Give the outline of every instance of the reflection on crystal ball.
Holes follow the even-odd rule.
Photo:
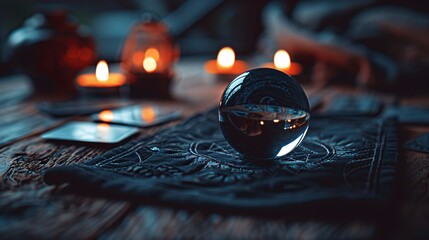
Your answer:
[[[247,71],[235,78],[226,88],[221,98],[219,106],[219,118],[221,130],[225,138],[234,149],[248,158],[255,159],[272,159],[279,158],[286,155],[299,145],[303,139],[307,131],[310,117],[308,100],[303,90],[297,81],[285,73],[273,69],[261,68]]]

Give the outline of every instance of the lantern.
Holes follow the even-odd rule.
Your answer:
[[[170,96],[170,90],[171,80],[173,76],[173,65],[178,57],[178,49],[169,33],[167,26],[150,15],[145,15],[142,21],[137,22],[132,28],[128,35],[123,48],[121,65],[125,73],[127,73],[130,87],[130,93],[132,97],[166,98]]]

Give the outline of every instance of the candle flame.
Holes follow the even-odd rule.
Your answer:
[[[274,58],[274,64],[276,68],[284,69],[289,68],[291,64],[291,60],[289,54],[284,50],[279,50],[275,53]]]
[[[217,56],[217,64],[221,67],[227,68],[231,68],[234,64],[235,60],[235,54],[232,48],[228,47],[223,47],[219,52]]]
[[[96,79],[99,81],[103,81],[103,82],[108,80],[109,76],[109,69],[107,64],[106,61],[102,60],[100,61],[99,61],[96,67]]]
[[[143,61],[143,67],[146,72],[150,73],[155,71],[157,67],[157,64],[156,60],[152,57],[146,57]]]

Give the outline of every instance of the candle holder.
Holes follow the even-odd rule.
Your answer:
[[[127,96],[127,93],[128,89],[124,86],[113,86],[105,87],[85,86],[77,85],[77,87],[78,93],[81,98],[91,99],[100,98],[119,98]]]
[[[178,48],[175,44],[173,39],[169,33],[166,25],[156,19],[151,15],[147,14],[143,16],[143,20],[135,24],[132,28],[126,39],[122,54],[122,61],[121,66],[125,73],[127,74],[130,88],[130,96],[136,98],[170,98],[170,87],[174,73],[172,68],[173,64],[178,58]]]

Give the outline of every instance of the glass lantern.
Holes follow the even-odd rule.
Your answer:
[[[126,39],[123,49],[121,66],[128,76],[130,88],[130,93],[132,97],[167,98],[170,94],[170,90],[171,80],[173,76],[173,65],[178,58],[178,48],[175,44],[173,39],[170,34],[166,25],[162,22],[158,21],[150,15],[144,15],[143,20],[136,23],[132,28]]]

